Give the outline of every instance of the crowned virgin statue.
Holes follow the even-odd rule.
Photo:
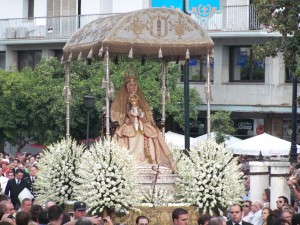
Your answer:
[[[134,76],[126,75],[124,83],[121,87],[111,106],[111,120],[119,122],[119,127],[117,128],[113,137],[115,139],[123,146],[127,148],[130,154],[133,155],[139,164],[157,164],[168,167],[174,171],[174,166],[172,156],[159,129],[155,124],[150,107],[147,102],[140,88],[138,87],[137,82],[138,77],[135,74]]]

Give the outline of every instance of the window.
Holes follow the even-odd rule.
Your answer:
[[[6,66],[6,52],[0,52],[0,69],[1,69],[5,70]]]
[[[202,56],[204,57],[190,59],[189,62],[189,81],[204,82],[208,81],[207,80],[207,56]],[[210,80],[213,81],[214,77],[214,58],[212,57],[210,57]],[[183,73],[183,66],[182,68],[182,75]],[[182,80],[183,82],[183,77]]]
[[[240,47],[242,46],[232,46],[229,50],[229,63],[230,81],[243,81],[262,82],[264,81],[265,73],[264,62],[259,61],[255,60],[255,55],[254,55],[250,46]]]
[[[33,19],[34,15],[34,0],[28,0],[28,18]]]
[[[30,68],[34,69],[34,68],[40,61],[42,57],[42,51],[21,51],[19,52],[18,53],[18,67],[19,71],[20,71],[26,67],[30,67]]]

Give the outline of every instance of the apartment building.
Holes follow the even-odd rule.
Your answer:
[[[211,58],[212,103],[211,107],[212,111],[223,110],[232,111],[232,115],[237,131],[236,136],[246,138],[260,133],[265,130],[274,135],[290,140],[291,128],[292,83],[281,56],[275,57],[268,57],[262,62],[256,61],[251,49],[251,45],[265,42],[271,38],[279,38],[279,33],[270,33],[258,23],[253,5],[251,0],[223,0],[223,8],[211,16],[202,17],[192,14],[190,15],[209,33],[215,44],[214,53]],[[148,0],[54,0],[0,0],[0,17],[0,69],[21,69],[25,66],[34,67],[42,57],[56,56],[60,58],[64,46],[70,36],[79,28],[93,20],[111,13],[121,13],[151,7],[154,1]],[[205,91],[206,73],[206,59],[190,59],[190,86],[196,88],[203,97],[204,104],[199,106],[199,119],[192,124],[191,133],[198,136],[205,131],[206,117]]]

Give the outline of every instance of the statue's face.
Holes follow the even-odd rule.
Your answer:
[[[136,93],[137,89],[137,83],[134,81],[132,81],[127,84],[127,89],[129,93]]]

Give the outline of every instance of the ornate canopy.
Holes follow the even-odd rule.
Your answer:
[[[211,53],[214,44],[210,38],[197,22],[188,15],[175,10],[164,8],[148,8],[128,13],[104,17],[89,23],[80,29],[72,36],[63,49],[64,55],[64,59],[74,60],[101,56],[107,49],[109,53],[120,54],[127,54],[131,57],[136,55],[155,56],[162,58],[173,56],[183,58],[188,58],[194,56]]]

